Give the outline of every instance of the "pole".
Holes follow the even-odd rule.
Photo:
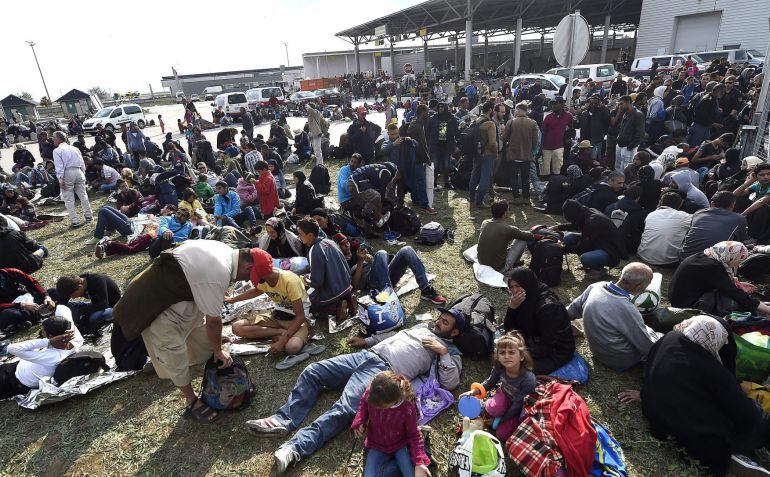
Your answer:
[[[428,68],[429,58],[429,52],[428,41],[427,36],[423,38],[423,51],[424,71],[427,77],[431,75],[431,70],[430,72]]]
[[[287,67],[290,66],[290,63],[288,49],[288,44],[287,42],[283,42],[284,47],[285,45],[286,58],[287,60],[286,65]]]
[[[605,19],[602,44],[600,62],[605,64],[606,59],[608,44],[609,31],[611,19],[609,13],[605,18]]]
[[[518,74],[521,66],[521,48],[522,26],[523,19],[519,16],[516,21],[516,29],[514,43],[514,74]]]
[[[46,83],[34,48],[36,42],[32,41],[26,41],[27,44],[31,47],[35,61],[39,71],[46,93],[46,95],[49,101],[52,101],[51,98],[49,91],[48,91]]]
[[[567,109],[571,108],[572,104],[572,96],[574,75],[573,44],[574,46],[577,17],[580,11],[576,9],[575,13],[571,14],[571,38],[569,50],[568,63],[569,72],[568,82],[566,92],[567,95],[566,102]]]
[[[455,35],[455,53],[454,57],[455,68],[455,72],[459,79],[460,60],[459,62],[459,31],[457,31]]]
[[[465,52],[465,72],[464,76],[466,81],[470,81],[471,77],[472,59],[473,35],[472,5],[472,0],[468,0],[467,5],[466,33]]]
[[[150,91],[151,97],[152,99],[156,98],[154,97],[154,93],[152,87],[152,85],[150,84],[148,84]]]
[[[489,36],[485,35],[484,40],[484,49],[483,64],[483,68],[485,72],[487,71],[488,67],[488,37]]]
[[[354,53],[356,68],[356,73],[359,74],[361,73],[361,68],[359,50],[359,43],[357,40],[354,44]]]

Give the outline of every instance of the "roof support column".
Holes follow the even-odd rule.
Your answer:
[[[611,17],[608,13],[605,18],[603,35],[600,60],[601,64],[606,62],[607,48],[608,48],[609,30],[611,21]]]
[[[485,73],[488,67],[488,37],[489,36],[485,35],[484,40],[484,49],[483,64],[483,68]]]
[[[389,48],[390,52],[390,59],[391,63],[390,70],[390,75],[392,80],[395,81],[396,76],[395,67],[395,63],[394,42],[393,38],[390,38],[390,44]]]
[[[519,73],[521,62],[521,47],[522,25],[522,18],[518,17],[516,21],[516,26],[514,44],[514,70],[513,74],[516,75]]]
[[[543,56],[545,40],[545,35],[544,30],[541,34],[539,46],[539,56],[541,57]]]
[[[319,60],[320,56],[316,56],[316,78],[321,78],[320,66],[320,62]]]
[[[472,60],[473,27],[472,12],[472,0],[468,0],[468,5],[467,9],[468,15],[466,21],[465,62],[465,80],[470,81],[471,74]]]
[[[455,72],[459,79],[460,69],[459,46],[459,32],[455,32],[455,52],[454,56]]]
[[[357,41],[355,42],[354,43],[354,53],[356,68],[356,73],[359,74],[361,73],[361,68],[359,50],[359,42]]]
[[[431,73],[428,68],[429,58],[429,54],[428,41],[427,36],[423,38],[423,51],[424,71],[427,76]]]

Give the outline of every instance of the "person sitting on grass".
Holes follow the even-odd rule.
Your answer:
[[[215,194],[214,190],[208,182],[208,176],[202,173],[197,176],[197,183],[193,187],[198,197],[201,201],[206,202],[210,200]],[[199,162],[199,168],[201,163],[205,168],[205,164]]]
[[[257,182],[255,185],[259,196],[259,207],[262,220],[272,216],[276,208],[280,207],[277,185],[274,177],[269,170],[268,162],[263,161],[258,161],[255,168],[259,175]]]
[[[290,355],[298,354],[308,341],[310,329],[308,320],[310,304],[302,278],[289,270],[273,269],[273,258],[266,252],[260,249],[252,249],[254,264],[251,270],[250,278],[254,288],[236,296],[225,298],[225,303],[234,303],[255,298],[266,293],[276,306],[273,311],[256,312],[232,324],[233,333],[237,336],[250,339],[269,338],[274,339],[269,352],[274,353],[284,352]]]
[[[518,265],[522,255],[527,247],[527,242],[536,239],[534,234],[523,231],[511,224],[507,216],[509,208],[507,201],[498,199],[493,202],[491,206],[492,218],[482,221],[478,242],[478,260],[481,265],[490,266],[505,275]]]
[[[245,422],[250,433],[259,436],[286,436],[296,430],[292,438],[281,445],[274,454],[276,471],[281,474],[302,458],[309,457],[318,450],[329,440],[349,427],[355,416],[357,407],[374,376],[380,372],[390,370],[410,380],[436,369],[436,377],[442,387],[451,391],[459,386],[462,367],[462,356],[452,341],[465,330],[467,321],[463,313],[455,309],[439,309],[440,315],[431,325],[423,324],[399,331],[388,332],[366,338],[356,336],[347,341],[351,346],[370,349],[341,355],[310,364],[300,374],[287,402],[273,416]],[[342,388],[342,395],[329,410],[320,415],[311,425],[301,428],[301,424],[309,414],[323,389]]]
[[[325,238],[333,238],[337,234],[341,232],[340,227],[330,220],[329,214],[327,210],[323,208],[314,208],[309,214],[319,225]]]
[[[10,344],[2,350],[4,354],[8,354],[18,357],[19,361],[3,363],[0,367],[0,399],[7,399],[17,395],[25,395],[32,389],[37,389],[41,379],[51,377],[62,360],[76,351],[83,343],[83,338],[73,324],[71,320],[61,316],[56,316],[45,319],[42,323],[41,338]]]
[[[48,252],[45,247],[34,240],[27,237],[26,233],[22,231],[7,227],[0,227],[0,268],[16,268],[27,274],[31,274],[42,268],[44,258],[48,257]]]
[[[390,461],[394,461],[402,476],[426,477],[431,475],[428,469],[430,460],[425,452],[423,439],[418,424],[419,412],[416,405],[416,397],[410,381],[392,371],[384,371],[375,375],[370,385],[362,395],[358,409],[350,428],[358,438],[365,436],[364,448],[368,449],[363,472],[363,477],[377,477],[382,475],[383,469]]]
[[[99,159],[95,159],[93,162],[93,166],[99,175],[97,187],[100,192],[107,194],[117,189],[117,182],[121,177],[120,173],[115,169],[105,164],[103,160]]]
[[[249,228],[256,223],[254,212],[251,207],[241,208],[240,200],[236,192],[229,190],[227,183],[223,181],[219,181],[216,185],[216,194],[214,197],[214,216],[217,226],[223,226],[227,225],[241,230],[240,222]]]
[[[150,223],[145,225],[141,233],[128,242],[104,238],[97,243],[94,251],[94,255],[97,259],[101,259],[111,255],[122,254],[128,255],[138,253],[147,250],[150,246],[153,240],[157,237],[158,229],[158,224]],[[167,204],[160,211],[159,216],[164,217],[174,215],[178,208],[172,204]]]
[[[742,211],[742,215],[746,217],[748,224],[748,233],[753,240],[760,244],[766,244],[770,239],[770,206],[767,205],[770,200],[770,164],[763,163],[757,166],[755,170],[749,175],[744,183],[734,191],[735,197],[742,197],[754,194],[753,202],[746,209]]]
[[[5,335],[17,330],[27,328],[41,319],[40,312],[47,308],[51,310],[55,307],[55,303],[36,279],[20,270],[12,268],[0,269],[0,329]],[[32,297],[32,301],[19,301],[19,297],[26,293]]]
[[[116,282],[106,275],[99,273],[87,273],[80,275],[66,275],[59,278],[56,284],[56,301],[72,310],[75,322],[79,329],[88,331],[97,330],[106,323],[112,321],[113,308],[121,296],[121,291]],[[73,301],[79,298],[85,298],[90,301]]]
[[[179,210],[188,210],[188,215],[193,226],[205,226],[209,225],[207,219],[207,214],[198,198],[198,197],[194,189],[190,188],[186,188],[182,193],[182,198],[178,205]]]
[[[314,293],[310,293],[311,312],[329,312],[336,309],[337,319],[341,321],[344,317],[344,309],[345,301],[352,295],[351,276],[344,256],[335,242],[330,239],[322,238],[320,226],[315,220],[307,218],[301,220],[297,223],[300,241],[309,248],[308,255],[310,270],[307,280]]]
[[[135,217],[139,212],[142,206],[143,198],[141,194],[138,190],[131,188],[125,179],[118,179],[116,183],[116,188],[117,192],[115,196],[116,201],[115,206],[116,209],[128,217]]]
[[[534,363],[527,349],[524,338],[517,332],[510,332],[501,336],[496,343],[493,359],[494,363],[489,377],[482,383],[482,387],[489,393],[494,390],[492,397],[485,402],[485,409],[487,416],[501,420],[495,431],[498,438],[504,443],[511,436],[523,419],[521,415],[524,398],[534,391],[537,383],[535,375],[532,371]],[[478,396],[481,392],[478,388],[462,394],[461,396]]]
[[[323,197],[317,196],[314,186],[306,177],[303,171],[299,170],[293,171],[293,176],[296,188],[296,197],[293,208],[292,213],[297,214],[307,214],[316,208],[323,207]]]
[[[174,245],[188,240],[192,231],[192,224],[189,220],[190,217],[187,209],[180,208],[172,215],[164,216],[159,218],[159,224],[157,236],[149,246],[149,257],[155,259],[161,252],[170,248]]]
[[[575,319],[582,316],[587,340],[594,359],[619,372],[630,369],[644,360],[650,348],[662,336],[646,326],[640,313],[630,298],[644,291],[653,278],[653,272],[647,265],[637,262],[631,262],[622,269],[620,279],[616,282],[597,282],[589,285],[583,293],[572,301],[567,309],[571,318]]]
[[[278,217],[270,217],[265,224],[265,232],[259,240],[258,244],[259,248],[266,251],[274,258],[287,258],[305,256],[304,246],[302,242],[296,234],[290,230],[286,230],[284,223]]]

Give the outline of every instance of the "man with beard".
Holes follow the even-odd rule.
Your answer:
[[[456,137],[458,128],[458,122],[455,116],[452,115],[446,103],[438,103],[438,113],[429,118],[427,128],[427,138],[430,155],[432,161],[435,166],[437,177],[443,177],[443,188],[448,189],[453,188],[449,180],[450,164],[450,158],[455,148]]]

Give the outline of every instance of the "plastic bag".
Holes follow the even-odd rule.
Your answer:
[[[583,385],[587,383],[589,379],[589,367],[587,363],[577,351],[573,357],[574,358],[560,368],[549,374],[551,376],[571,381],[576,381]]]
[[[305,257],[293,257],[289,258],[273,259],[273,267],[278,269],[291,271],[297,274],[304,274],[309,272],[309,260]]]
[[[418,425],[424,425],[438,415],[440,412],[454,404],[455,399],[452,393],[442,388],[436,377],[436,368],[438,364],[437,360],[434,360],[428,377],[416,391],[416,398],[419,415]]]

